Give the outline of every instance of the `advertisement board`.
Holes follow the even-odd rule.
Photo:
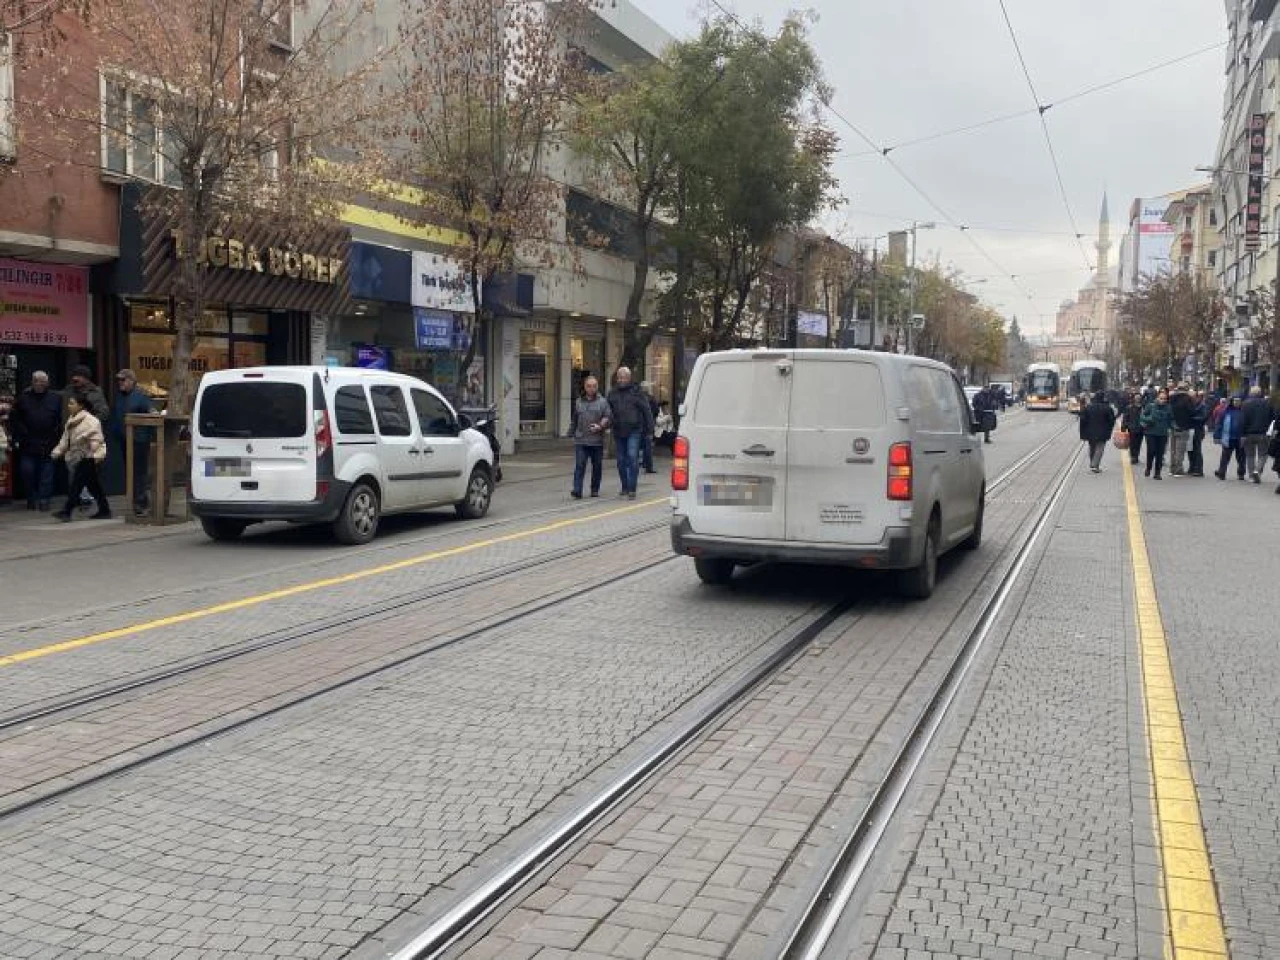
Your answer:
[[[83,348],[91,347],[89,271],[84,267],[34,263],[10,259],[0,259],[0,343]]]
[[[387,348],[375,345],[357,344],[354,348],[355,358],[355,366],[359,368],[383,370],[390,370],[391,366],[390,352]]]
[[[452,314],[420,307],[413,307],[415,324],[416,342],[419,349],[436,349],[447,350],[452,346],[454,334],[454,318]]]
[[[1261,245],[1261,227],[1264,179],[1265,174],[1266,114],[1256,113],[1251,116],[1249,132],[1248,175],[1244,230],[1247,250],[1258,250]]]
[[[422,251],[412,251],[412,277],[411,302],[413,306],[458,313],[475,313],[475,308],[470,278],[462,264],[450,258]]]
[[[1175,225],[1165,220],[1169,205],[1169,198],[1140,199],[1140,214],[1138,223],[1136,277],[1166,273],[1172,268],[1169,259],[1175,232]]]
[[[828,316],[824,313],[805,311],[799,311],[797,315],[797,334],[823,338],[828,336]]]

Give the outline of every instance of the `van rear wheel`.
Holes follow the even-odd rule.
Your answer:
[[[333,534],[339,542],[352,545],[364,544],[372,540],[376,534],[380,517],[380,505],[378,495],[374,489],[365,483],[357,483],[350,492],[337,519],[333,522]]]
[[[940,523],[936,514],[931,518],[926,537],[922,561],[918,566],[902,571],[899,575],[899,590],[902,595],[911,599],[928,599],[934,591],[936,585]]]
[[[734,571],[737,565],[734,560],[719,558],[695,558],[695,571],[703,583],[714,586],[720,586],[727,585],[732,579]]]
[[[220,542],[232,541],[238,539],[248,526],[248,522],[223,518],[201,518],[201,525],[204,532],[210,539]]]

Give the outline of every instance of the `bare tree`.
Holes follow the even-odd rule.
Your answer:
[[[396,93],[405,114],[392,132],[403,144],[394,167],[399,177],[422,187],[413,193],[413,223],[450,226],[464,237],[452,252],[461,262],[469,280],[474,305],[468,348],[459,369],[465,371],[475,358],[484,284],[512,264],[517,251],[550,264],[564,248],[564,194],[554,172],[567,112],[585,76],[578,44],[594,0],[559,0],[553,3],[505,0],[402,0],[400,39],[405,55],[399,64]]]
[[[34,88],[17,104],[30,121],[50,114],[67,137],[63,162],[91,163],[121,177],[155,185],[142,195],[147,212],[171,225],[178,268],[173,289],[175,343],[168,409],[181,416],[190,411],[195,381],[190,368],[197,320],[204,314],[208,271],[228,265],[206,254],[205,238],[247,223],[330,223],[361,168],[356,163],[324,163],[325,152],[349,143],[377,116],[369,64],[342,71],[335,66],[342,45],[365,26],[366,0],[113,0],[92,6],[77,53],[87,58],[58,72],[46,89]],[[245,269],[272,272],[273,264],[241,259]]]

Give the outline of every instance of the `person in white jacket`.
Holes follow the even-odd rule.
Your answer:
[[[101,423],[82,403],[76,396],[72,395],[67,400],[69,416],[61,438],[51,454],[54,459],[65,459],[70,473],[70,483],[66,506],[52,515],[61,522],[69,522],[82,492],[86,490],[95,498],[98,509],[93,519],[111,519],[111,509],[99,477],[98,468],[105,459],[107,450]]]

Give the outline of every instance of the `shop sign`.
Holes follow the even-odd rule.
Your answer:
[[[431,349],[448,350],[453,346],[454,336],[454,318],[452,314],[416,306],[413,311],[415,321],[416,341],[418,349]]]
[[[828,318],[826,314],[817,312],[799,311],[797,315],[797,333],[806,335],[825,338],[828,333]]]
[[[413,275],[411,293],[412,306],[450,312],[474,314],[475,308],[469,273],[460,262],[443,256],[422,251],[412,251]]]
[[[342,274],[343,258],[320,255],[313,252],[302,252],[291,246],[259,246],[234,238],[212,235],[197,244],[195,255],[198,264],[325,284],[337,284]],[[178,259],[187,257],[187,245],[180,230],[172,230],[171,234]]]
[[[83,348],[91,347],[90,320],[89,271],[83,267],[36,263],[0,258],[0,343]]]
[[[373,345],[357,344],[355,348],[355,366],[359,368],[383,370],[391,370],[390,352],[387,348]]]
[[[1257,113],[1252,115],[1249,130],[1249,142],[1247,196],[1245,215],[1245,231],[1246,249],[1255,250],[1261,248],[1261,226],[1265,169],[1266,127],[1267,114]]]

